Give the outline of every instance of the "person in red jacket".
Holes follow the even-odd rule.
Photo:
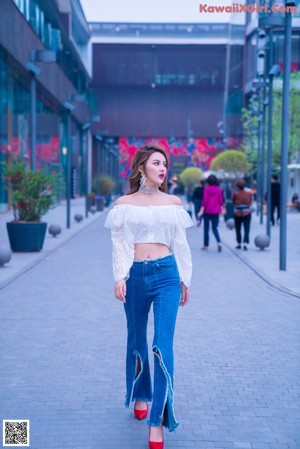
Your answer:
[[[220,237],[218,230],[219,217],[224,203],[223,193],[219,186],[218,178],[214,175],[210,175],[206,181],[207,185],[204,190],[202,206],[198,214],[198,217],[204,216],[204,243],[203,250],[207,250],[209,246],[209,226],[211,221],[212,226],[212,230],[217,242],[218,252],[222,251],[222,247]]]
[[[251,192],[245,190],[246,183],[244,179],[239,179],[236,183],[237,191],[233,193],[233,197],[232,199],[234,206],[234,215],[236,235],[237,243],[236,249],[241,249],[242,237],[241,232],[242,224],[244,228],[243,249],[248,250],[247,246],[249,243],[249,237],[251,218],[251,206],[253,201]]]

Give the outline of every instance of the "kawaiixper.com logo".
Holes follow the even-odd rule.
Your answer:
[[[267,4],[261,5],[258,3],[246,4],[238,3],[234,3],[230,5],[224,5],[220,6],[214,5],[210,5],[203,3],[199,3],[199,12],[202,13],[255,13],[253,12],[262,13],[287,13],[285,12],[296,13],[297,11],[297,7],[288,5],[284,6],[281,4],[275,3],[270,6]]]

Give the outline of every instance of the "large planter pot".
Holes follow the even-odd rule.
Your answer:
[[[47,226],[47,223],[26,223],[10,222],[6,223],[11,250],[14,252],[36,252],[40,251],[43,247]]]
[[[105,202],[105,197],[101,196],[96,196],[96,203],[97,211],[102,211],[104,210]]]
[[[88,196],[87,199],[87,207],[89,211],[91,207],[94,206],[95,206],[95,196]]]

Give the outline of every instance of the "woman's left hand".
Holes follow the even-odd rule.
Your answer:
[[[180,304],[183,308],[189,301],[189,291],[188,289],[182,281],[181,283],[181,295]]]
[[[201,207],[199,213],[198,211],[197,217],[200,218],[204,213],[204,207]]]

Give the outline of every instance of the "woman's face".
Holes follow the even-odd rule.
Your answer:
[[[147,187],[156,186],[160,186],[163,182],[166,176],[167,172],[167,163],[166,159],[163,154],[159,152],[154,152],[149,158],[146,163],[145,172],[147,179]]]

